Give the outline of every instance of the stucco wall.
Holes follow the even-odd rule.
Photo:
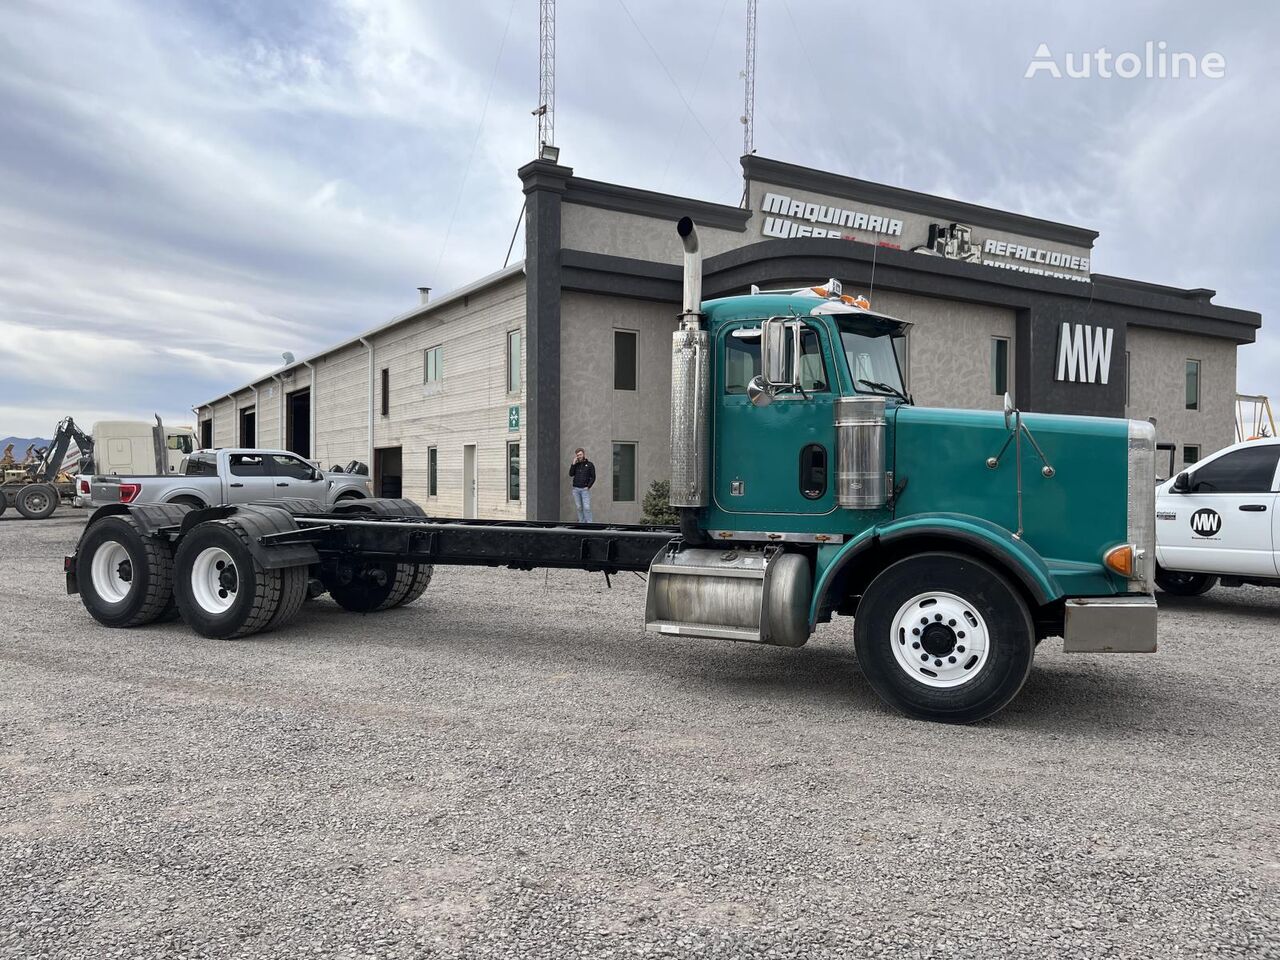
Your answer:
[[[598,522],[640,522],[643,497],[651,481],[670,479],[670,371],[671,339],[679,306],[581,294],[567,293],[562,297],[561,385],[561,459],[565,475],[575,447],[583,446],[597,469],[597,483],[592,492],[594,519]],[[615,441],[637,443],[636,502],[614,503],[612,446]],[[637,390],[629,391],[614,390],[614,333],[615,329],[637,332]],[[561,517],[574,518],[575,514],[567,474],[561,480]]]
[[[1236,379],[1236,345],[1218,339],[1130,326],[1126,336],[1130,364],[1128,417],[1136,419],[1156,418],[1157,442],[1176,444],[1175,470],[1183,463],[1183,446],[1190,444],[1198,445],[1202,457],[1234,442],[1234,403]],[[1187,359],[1200,360],[1200,410],[1187,410],[1185,402],[1185,363]]]
[[[675,229],[675,221],[597,208],[567,202],[562,205],[562,244],[563,248],[657,262],[678,263],[682,262],[682,246]],[[712,256],[744,245],[753,239],[746,233],[716,228],[699,224],[698,235],[704,257]]]

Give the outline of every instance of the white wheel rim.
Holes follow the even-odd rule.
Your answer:
[[[901,606],[893,620],[890,641],[897,664],[912,679],[926,686],[937,688],[954,688],[973,681],[982,671],[990,652],[990,635],[984,619],[972,605],[957,595],[939,591],[931,591],[915,596]]]
[[[190,576],[190,583],[193,598],[202,610],[210,614],[221,614],[230,609],[236,600],[236,592],[241,582],[239,573],[231,556],[220,547],[209,547],[198,554],[193,563]]]
[[[115,541],[104,541],[93,555],[91,566],[91,576],[94,589],[100,598],[109,603],[119,603],[127,597],[132,587],[133,574],[131,561],[127,551],[123,545]]]

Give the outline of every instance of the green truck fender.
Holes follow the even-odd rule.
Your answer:
[[[985,561],[1013,577],[1037,605],[1044,606],[1063,597],[1064,592],[1043,558],[1023,540],[1015,538],[1009,530],[982,518],[958,514],[921,514],[869,528],[845,544],[820,549],[817,562],[816,581],[809,617],[810,630],[846,599],[851,588],[859,590],[885,566],[885,555],[894,557],[905,549],[910,553],[951,549]]]

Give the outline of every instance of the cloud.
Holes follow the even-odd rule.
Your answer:
[[[414,303],[418,284],[445,291],[500,267],[523,199],[514,171],[534,153],[537,49],[536,5],[508,0],[433,5],[414,0],[281,0],[268,4],[199,0],[82,0],[0,7],[0,185],[0,366],[23,403],[0,409],[0,432],[42,434],[68,412],[83,420],[184,409],[275,367],[283,350],[303,355],[389,318]],[[1280,12],[1084,1],[1065,7],[988,2],[956,8],[921,2],[853,7],[831,0],[761,4],[755,144],[763,155],[1098,229],[1097,270],[1155,281],[1218,288],[1218,302],[1269,312],[1280,296],[1272,265],[1279,247],[1277,200],[1267,163],[1280,147],[1280,127],[1267,112],[1280,93],[1263,43]],[[564,160],[584,176],[734,204],[740,196],[742,23],[740,3],[627,2],[639,31],[618,3],[606,1],[559,9],[557,135]],[[1025,67],[1041,41],[1053,50],[1138,49],[1148,39],[1166,39],[1173,48],[1224,53],[1228,78],[1211,82],[1024,80]],[[1240,351],[1241,389],[1280,394],[1280,338],[1267,327],[1258,344]]]

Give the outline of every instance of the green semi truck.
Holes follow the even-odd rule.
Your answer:
[[[118,628],[178,615],[204,637],[233,638],[281,627],[307,599],[328,592],[342,609],[369,614],[412,602],[426,590],[436,563],[647,573],[645,628],[650,633],[799,647],[835,616],[851,617],[859,667],[881,699],[911,717],[969,723],[995,714],[1018,695],[1042,638],[1061,635],[1066,652],[1155,652],[1154,429],[1146,422],[1019,413],[1006,398],[1003,412],[917,408],[905,389],[900,360],[909,323],[875,312],[864,299],[844,295],[838,283],[701,301],[701,255],[695,225],[686,217],[677,228],[684,247],[684,301],[671,351],[671,502],[681,521],[674,527],[432,518],[408,500],[369,500],[325,506],[305,499],[194,510],[182,505],[112,505],[97,511],[65,565],[68,587],[100,623]]]

